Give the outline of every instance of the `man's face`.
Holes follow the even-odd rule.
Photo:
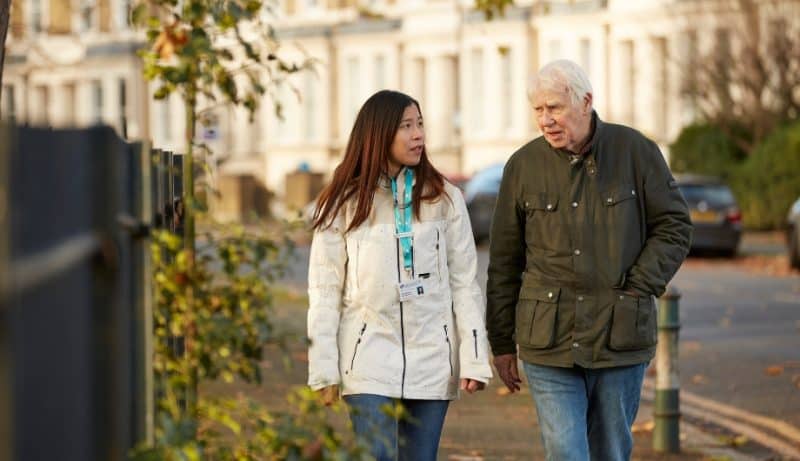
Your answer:
[[[532,104],[539,129],[552,147],[557,148],[564,148],[576,154],[588,137],[591,123],[591,95],[586,95],[579,105],[573,103],[566,85],[561,88],[540,88],[535,91],[532,98]]]

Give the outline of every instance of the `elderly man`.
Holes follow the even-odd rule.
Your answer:
[[[544,66],[530,81],[528,93],[541,135],[512,154],[504,170],[491,232],[487,295],[487,326],[497,372],[511,392],[518,390],[521,382],[517,367],[517,346],[535,403],[548,461],[590,460],[609,461],[629,459],[632,448],[631,426],[637,412],[645,366],[654,356],[657,334],[655,296],[660,296],[688,253],[691,231],[688,208],[656,144],[632,128],[603,122],[593,110],[591,85],[580,66],[561,59]]]

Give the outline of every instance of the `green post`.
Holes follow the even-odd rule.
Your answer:
[[[680,328],[679,315],[679,300],[681,296],[677,289],[669,285],[666,292],[660,299],[660,304],[658,314],[658,342],[656,356],[656,383],[654,415],[655,419],[655,425],[653,433],[653,449],[658,452],[675,453],[680,452],[680,432],[679,427],[680,415],[679,392],[680,387],[678,365],[678,337]]]

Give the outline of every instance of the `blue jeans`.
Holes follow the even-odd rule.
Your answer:
[[[350,416],[356,435],[368,444],[370,453],[379,461],[436,461],[440,437],[449,402],[445,400],[421,400],[397,399],[371,394],[356,394],[343,396],[350,409]],[[411,418],[399,420],[382,410],[387,405],[392,406],[397,402],[401,403]]]
[[[578,366],[563,368],[537,365],[524,362],[523,366],[536,407],[547,461],[626,461],[630,459],[633,443],[631,428],[638,410],[640,395],[646,364],[598,369],[586,369]]]

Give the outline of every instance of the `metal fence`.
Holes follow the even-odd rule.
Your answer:
[[[0,460],[38,460],[89,461],[123,460],[135,442],[152,437],[153,393],[151,358],[152,324],[147,232],[153,225],[176,229],[172,206],[180,193],[180,157],[139,144],[125,144],[110,127],[59,131],[0,126]]]

